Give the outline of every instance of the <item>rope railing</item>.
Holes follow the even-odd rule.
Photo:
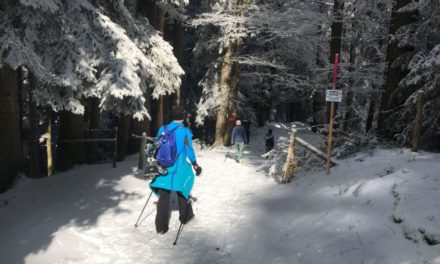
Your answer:
[[[113,142],[114,147],[113,148],[113,156],[112,158],[113,168],[116,168],[117,150],[118,126],[113,129],[90,129],[85,131],[103,131],[114,132],[114,137],[110,138],[92,138],[70,139],[59,139],[54,142],[51,142],[51,145],[55,145],[59,143],[67,143],[88,142]],[[47,146],[47,138],[46,136],[43,140],[35,139],[31,139],[23,140],[23,142],[38,142],[43,146]]]
[[[297,131],[304,130],[309,130],[312,128],[326,127],[330,124],[326,123],[325,124],[309,125],[310,126],[296,127],[292,126],[291,130],[291,138],[287,158],[284,166],[282,183],[289,182],[293,175],[295,171],[296,166],[295,159],[295,144],[298,144],[304,147],[313,153],[320,158],[327,159],[328,167],[338,164],[320,150],[309,143],[302,139],[297,136]],[[418,143],[420,139],[420,125],[422,117],[423,94],[419,94],[417,100],[417,114],[415,120],[415,124],[413,134],[413,145],[412,150],[417,151],[418,147]],[[343,124],[355,120],[363,119],[363,117],[353,118],[334,122],[334,124]],[[406,105],[401,105],[386,111],[380,111],[376,114],[381,114],[393,112],[405,106]]]
[[[311,125],[302,127],[298,127],[295,129],[300,130],[304,130],[314,128],[323,128],[329,125],[328,123],[323,123],[321,124]],[[365,117],[355,117],[357,118],[353,118],[334,122],[335,126],[336,124],[339,125],[344,124],[351,121],[363,119]],[[378,114],[383,114],[393,112],[396,110],[404,107],[404,105],[401,105],[393,109],[385,111],[379,111]]]

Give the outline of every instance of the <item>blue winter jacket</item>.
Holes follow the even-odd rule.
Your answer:
[[[192,134],[190,130],[184,127],[183,123],[176,122],[172,122],[167,125],[167,129],[170,130],[178,126],[182,127],[175,130],[175,134],[178,157],[176,163],[172,166],[167,168],[168,172],[166,175],[156,177],[150,184],[150,188],[157,194],[160,188],[162,189],[179,192],[186,198],[188,199],[194,183],[194,174],[191,162],[196,162],[196,158],[192,143]],[[165,127],[163,125],[158,131],[156,138],[158,140]],[[184,140],[186,136],[187,140]]]
[[[247,140],[246,131],[244,127],[240,125],[241,126],[236,126],[233,128],[231,137],[232,143],[239,143],[237,144],[243,143],[247,143]]]

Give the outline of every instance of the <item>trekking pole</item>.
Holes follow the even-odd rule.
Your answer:
[[[183,227],[184,225],[182,221],[181,223],[178,230],[175,240],[173,243],[173,246],[177,245],[177,241],[180,235],[183,230]],[[188,200],[188,205],[185,215],[185,221],[187,220],[188,212],[191,205],[191,196]]]
[[[138,218],[135,225],[135,228],[138,227],[138,223],[148,203],[152,195],[153,191],[151,191],[149,196],[141,212],[141,213]]]

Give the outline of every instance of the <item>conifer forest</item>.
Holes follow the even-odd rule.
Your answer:
[[[222,165],[214,165],[218,156],[221,162],[228,164],[228,155],[235,152],[234,139],[230,137],[237,120],[241,120],[250,137],[250,147],[245,147],[244,167],[255,170],[263,161],[268,163],[268,168],[257,172],[282,178],[297,171],[307,174],[325,166],[324,158],[333,165],[374,149],[407,151],[436,158],[440,149],[440,0],[0,0],[0,194],[8,196],[24,180],[46,180],[77,172],[83,166],[100,166],[119,171],[129,162],[135,167],[143,139],[156,137],[159,128],[172,121],[172,111],[177,105],[185,109],[185,123],[191,130],[196,151],[200,149],[207,165],[199,162],[207,174],[216,167],[216,173],[221,173]],[[250,260],[253,254],[250,250],[240,258],[232,250],[222,254],[222,246],[213,246],[221,249],[207,259],[186,259],[187,263],[359,263],[354,257],[327,262],[298,255],[295,261],[284,259]],[[408,231],[405,238],[430,243],[439,246],[440,232],[432,236],[415,228],[416,237]],[[440,263],[440,258],[431,257],[424,262],[420,259],[407,262],[401,259],[376,259],[362,263]],[[76,262],[64,261],[53,256],[50,263],[150,263],[145,261],[123,260],[108,262],[89,259]],[[264,152],[264,132],[273,127],[275,135],[275,150]],[[391,185],[389,195],[399,203],[406,200],[397,194],[402,185]],[[304,130],[312,138],[319,138],[320,142],[307,138],[298,130],[298,141],[291,133],[292,124]],[[9,199],[0,197],[0,209],[8,207]],[[395,166],[387,165],[390,175],[398,172]],[[395,225],[404,216],[395,214]],[[339,186],[339,194],[344,195],[347,190]],[[45,263],[25,260],[17,263]],[[334,94],[339,99],[328,99]]]
[[[114,138],[113,132],[104,132],[118,127],[117,160],[122,161],[125,156],[138,151],[138,141],[130,135],[145,132],[153,137],[159,126],[170,120],[170,110],[173,105],[183,105],[189,114],[187,120],[196,136],[208,144],[229,145],[231,126],[227,116],[236,115],[248,121],[250,126],[259,127],[270,121],[301,121],[324,131],[328,120],[328,107],[325,101],[325,90],[330,87],[335,54],[340,54],[337,88],[343,91],[343,101],[336,106],[335,127],[341,137],[356,137],[375,136],[406,146],[411,144],[419,93],[423,95],[420,147],[427,150],[440,151],[440,8],[438,0],[393,0],[366,1],[350,0],[318,1],[280,0],[274,1],[160,0],[74,0],[1,0],[0,5],[0,69],[1,103],[0,113],[2,127],[0,131],[1,189],[5,190],[20,172],[32,177],[43,177],[57,170],[67,170],[78,164],[104,161],[111,157],[111,143],[71,141],[77,139]],[[47,159],[48,147],[52,162],[48,168]]]

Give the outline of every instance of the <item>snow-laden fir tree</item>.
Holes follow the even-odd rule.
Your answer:
[[[395,63],[394,67],[405,67],[407,70],[407,74],[400,82],[397,89],[391,95],[391,100],[395,101],[400,106],[397,111],[392,112],[388,120],[389,124],[388,128],[393,135],[404,143],[409,143],[413,132],[415,116],[417,93],[423,93],[424,100],[421,139],[421,146],[426,149],[436,150],[440,149],[440,43],[440,3],[436,0],[421,0],[416,2],[412,2],[400,8],[397,12],[417,14],[417,19],[413,22],[403,26],[394,34],[395,41],[398,41],[400,46],[409,46],[413,47],[412,51],[400,57]]]
[[[202,13],[198,18],[193,20],[192,24],[201,28],[200,38],[195,50],[196,56],[213,58],[200,84],[203,88],[203,94],[198,106],[198,114],[197,121],[200,125],[207,116],[216,116],[218,123],[220,119],[218,110],[226,107],[229,111],[219,114],[226,116],[237,113],[248,118],[256,115],[250,106],[258,101],[255,97],[257,95],[271,94],[273,89],[281,92],[273,93],[273,97],[286,99],[286,94],[291,100],[295,95],[295,90],[306,89],[300,85],[306,85],[305,77],[299,73],[305,68],[299,65],[304,62],[307,66],[313,64],[316,55],[313,51],[319,46],[319,36],[315,37],[318,25],[323,23],[322,19],[317,18],[316,5],[303,3],[299,1],[287,1],[283,3],[277,3],[251,2],[254,4],[238,5],[229,5],[225,2],[217,1],[204,1],[205,5],[210,4],[209,8],[205,7],[206,12]],[[233,53],[231,60],[239,64],[243,71],[240,75],[240,82],[243,82],[245,89],[240,85],[235,96],[230,97],[226,100],[222,100],[221,75],[225,65],[225,59],[229,56],[228,52],[238,38],[242,41],[240,53]],[[298,65],[293,70],[286,66],[282,66],[290,60]],[[246,85],[246,79],[252,80],[252,85]],[[228,131],[223,129],[224,135],[228,135]],[[217,124],[216,131],[221,127]],[[309,67],[304,72],[311,71]],[[255,80],[260,80],[257,86]],[[212,81],[218,78],[218,82]],[[233,78],[233,74],[229,77]],[[254,101],[250,98],[254,97]]]
[[[340,104],[339,113],[339,118],[340,128],[348,132],[356,131],[362,133],[371,128],[372,114],[375,110],[375,106],[378,105],[377,99],[380,94],[379,89],[382,85],[385,59],[386,41],[388,32],[389,18],[389,14],[391,7],[391,1],[386,0],[373,2],[369,1],[350,0],[345,2],[344,13],[344,35],[342,43],[342,61],[338,78],[338,82],[341,88],[344,92],[344,102]]]
[[[62,1],[58,0],[23,0],[17,1],[7,0],[0,3],[0,68],[4,70],[10,68],[17,69],[21,66],[25,67],[36,80],[32,86],[32,97],[39,106],[48,107],[55,111],[61,111],[61,122],[68,112],[83,115],[87,98],[97,98],[100,110],[122,115],[130,115],[138,119],[149,118],[148,106],[145,102],[144,92],[148,91],[155,99],[162,95],[174,93],[181,83],[182,70],[173,54],[172,48],[155,30],[146,19],[133,17],[122,0],[101,1],[95,0]],[[16,176],[17,168],[12,161],[6,177],[11,179]],[[13,134],[19,135],[15,126],[5,129]],[[12,137],[6,135],[4,140],[12,142]],[[82,130],[82,122],[74,128]],[[8,71],[8,75],[14,76],[15,72]],[[65,121],[63,125],[69,125],[70,121]],[[18,94],[17,88],[10,86]],[[5,116],[16,116],[18,113]],[[6,80],[2,75],[2,83]]]
[[[40,0],[21,0],[19,1],[6,1],[7,11],[2,17],[0,24],[1,39],[0,44],[0,63],[9,64],[14,68],[24,64],[43,84],[34,91],[34,97],[40,105],[49,105],[55,110],[63,109],[76,113],[83,113],[85,109],[80,99],[90,97],[99,97],[101,109],[123,114],[129,114],[139,119],[150,116],[144,105],[143,93],[148,89],[152,89],[152,95],[156,98],[161,95],[173,93],[180,85],[183,72],[172,52],[172,47],[159,36],[146,19],[137,20],[129,13],[122,0],[102,1],[93,1],[83,0],[66,2],[57,0],[46,1]]]

